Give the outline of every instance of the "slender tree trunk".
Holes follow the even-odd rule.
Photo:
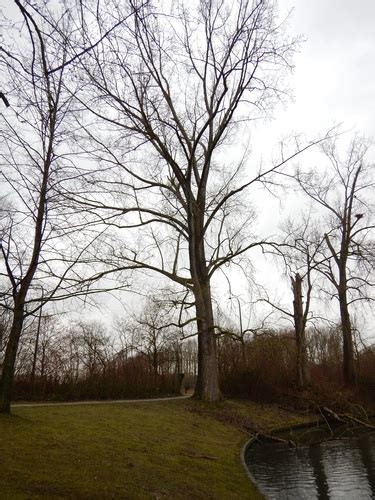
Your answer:
[[[243,369],[246,369],[247,363],[246,348],[245,339],[242,337],[241,340],[241,349],[242,359]],[[242,335],[242,331],[241,330],[241,335]]]
[[[31,382],[32,392],[34,392],[35,386],[36,365],[37,361],[37,357],[39,346],[39,341],[41,324],[42,314],[42,306],[39,311],[38,321],[37,328],[36,339],[34,349],[33,360],[31,378]]]
[[[303,386],[305,387],[311,384],[311,376],[309,366],[309,362],[307,350],[306,334],[306,330],[304,328],[301,338],[301,356],[302,374]]]
[[[23,301],[20,303],[16,303],[13,318],[13,320],[5,353],[5,354],[0,383],[0,413],[10,413],[10,407],[12,392],[14,377],[14,372],[17,353],[24,320],[24,306]]]
[[[3,341],[5,329],[5,326],[3,329],[3,327],[0,323],[0,353],[1,353],[3,346]],[[0,367],[1,369],[1,365],[0,363]]]
[[[297,372],[297,383],[298,387],[303,388],[310,383],[310,374],[308,365],[308,361],[306,345],[306,336],[304,320],[303,308],[302,285],[302,277],[297,273],[294,278],[291,278],[294,301],[293,299],[294,319],[295,333],[297,352],[296,360]]]
[[[343,370],[344,382],[349,385],[354,384],[355,380],[354,350],[353,341],[351,322],[347,301],[346,293],[344,292],[341,294],[339,294],[340,310],[341,321],[343,341]]]
[[[152,360],[153,378],[155,387],[156,387],[158,375],[158,364],[159,362],[158,357],[158,353],[155,349],[152,354]]]
[[[43,385],[44,385],[45,381],[44,382],[45,373],[46,355],[46,345],[44,344],[43,343],[42,348],[41,365],[40,370],[40,374]]]
[[[20,280],[19,289],[14,285],[14,299],[13,320],[5,355],[0,385],[0,413],[10,413],[10,406],[14,375],[14,370],[20,336],[22,331],[25,313],[25,302],[29,289],[38,266],[43,236],[43,229],[45,221],[45,212],[47,185],[49,172],[50,158],[52,154],[52,147],[50,143],[48,155],[48,163],[45,162],[43,174],[42,186],[40,190],[34,237],[34,242],[31,260],[24,278]],[[11,280],[15,281],[14,276],[11,276]]]
[[[3,364],[2,360],[3,342],[5,328],[3,331],[1,326],[0,325],[0,385],[1,383],[1,377]]]
[[[345,384],[350,385],[354,384],[355,379],[354,350],[352,332],[351,318],[350,318],[347,294],[348,284],[346,268],[347,264],[347,253],[346,248],[344,245],[345,241],[342,245],[343,249],[341,252],[341,259],[339,271],[339,282],[338,293],[343,343],[343,375]]]

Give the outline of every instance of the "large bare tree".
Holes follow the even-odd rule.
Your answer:
[[[78,62],[77,69],[84,83],[80,99],[91,114],[90,123],[83,118],[78,121],[86,133],[86,149],[101,167],[85,177],[86,185],[73,197],[99,220],[109,223],[120,230],[127,229],[127,243],[115,238],[108,256],[113,266],[134,264],[159,273],[185,288],[192,294],[195,305],[199,350],[196,397],[213,401],[219,398],[215,323],[212,304],[212,279],[215,273],[257,244],[251,236],[254,215],[244,202],[249,187],[283,165],[303,148],[288,155],[281,149],[280,159],[263,170],[247,167],[241,148],[247,142],[249,122],[264,116],[284,93],[282,77],[290,67],[296,42],[285,37],[282,25],[276,24],[276,2],[265,0],[225,1],[197,0],[192,2],[164,3],[142,5],[135,1],[130,3],[134,14]],[[97,32],[106,32],[122,14],[122,3],[111,2],[111,9],[100,17],[94,11],[89,14],[98,26]],[[141,227],[140,246],[136,249],[134,231]],[[84,25],[84,36],[90,38],[90,31]],[[83,134],[77,135],[77,140],[83,141]]]

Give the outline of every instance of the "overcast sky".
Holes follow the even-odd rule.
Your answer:
[[[288,32],[294,35],[300,35],[306,39],[295,59],[295,70],[289,82],[295,100],[285,108],[279,107],[275,112],[273,121],[264,126],[258,126],[258,131],[251,141],[259,145],[264,154],[281,136],[293,131],[312,138],[318,134],[322,134],[334,124],[343,122],[343,129],[359,131],[375,139],[375,0],[297,0],[279,0],[280,16],[284,17],[288,11],[292,10],[288,23]],[[277,210],[277,203],[267,203],[266,211]],[[9,6],[8,0],[0,0],[0,7]],[[280,278],[271,270],[276,285]]]
[[[324,135],[334,125],[341,124],[341,131],[348,131],[347,141],[356,131],[375,140],[375,0],[290,0],[279,0],[280,18],[284,18],[290,12],[288,20],[287,33],[304,38],[299,52],[295,57],[295,69],[288,81],[294,99],[284,107],[280,105],[273,113],[273,118],[269,123],[257,123],[256,132],[252,134],[251,142],[254,152],[262,157],[266,162],[273,147],[277,148],[278,141],[293,133],[304,135],[306,140],[313,140]],[[267,207],[258,206],[263,223],[277,225],[274,211],[279,209],[276,200],[267,200]],[[315,167],[311,154],[308,153],[298,157],[298,162],[309,167]],[[375,160],[375,146],[370,153],[370,159]]]
[[[266,155],[279,138],[293,131],[304,134],[308,139],[323,133],[334,124],[343,123],[343,129],[362,132],[368,136],[375,136],[375,0],[285,0],[279,0],[280,13],[282,17],[291,9],[288,32],[294,35],[301,35],[306,41],[301,44],[301,49],[295,58],[295,70],[289,82],[295,100],[285,108],[280,107],[275,111],[273,121],[264,125],[258,124],[258,131],[251,140],[252,144],[260,144],[260,153]],[[290,293],[289,280],[281,278],[281,269],[276,270],[270,262],[261,264],[258,278],[263,279],[270,287],[270,296],[288,298]],[[270,217],[272,221],[273,231],[277,229],[275,213],[280,207],[277,200],[267,201],[266,206],[257,206],[261,222]],[[233,283],[235,291],[245,302],[249,299],[245,289]],[[234,303],[233,320],[236,321],[236,303]],[[246,313],[244,305],[244,317]]]
[[[301,47],[301,51],[295,58],[295,71],[291,83],[295,98],[295,103],[288,107],[287,113],[279,112],[276,117],[281,128],[290,123],[296,130],[316,131],[326,128],[334,122],[344,122],[346,128],[355,128],[371,136],[375,136],[375,0],[370,0],[279,0],[280,13],[293,9],[289,23],[291,32],[304,36],[306,40]]]
[[[313,139],[322,134],[335,124],[342,123],[342,130],[353,131],[348,133],[348,140],[355,130],[375,140],[375,0],[283,0],[279,0],[280,17],[284,17],[291,9],[287,32],[294,35],[306,38],[295,58],[295,71],[288,81],[295,100],[284,108],[280,106],[274,113],[272,122],[264,125],[258,124],[258,130],[251,140],[253,146],[265,159],[270,150],[280,139],[292,132],[303,134],[308,139]],[[265,203],[256,203],[261,225],[266,226],[269,232],[277,231],[278,220],[286,218],[288,212],[292,212],[297,218],[302,208],[290,192],[282,201],[282,206],[277,199],[264,198]],[[272,297],[283,297],[288,302],[291,295],[288,278],[281,279],[281,268],[276,269],[269,258],[267,262],[256,262],[258,277],[267,287]],[[311,155],[307,154],[300,157],[298,161],[306,166],[315,166]],[[375,159],[374,147],[370,158]]]

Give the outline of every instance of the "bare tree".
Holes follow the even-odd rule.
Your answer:
[[[319,232],[316,224],[310,215],[304,216],[301,222],[296,222],[289,220],[282,227],[284,235],[279,243],[267,250],[277,258],[282,260],[286,274],[290,280],[292,295],[292,307],[278,304],[268,297],[260,299],[269,304],[285,318],[292,322],[296,344],[296,375],[297,385],[301,388],[306,387],[311,381],[309,368],[306,330],[309,322],[319,319],[312,311],[312,302],[314,286],[316,288],[317,267],[320,263],[321,253],[321,247],[323,243],[323,237]]]
[[[309,305],[311,290],[311,283],[309,283],[307,290],[308,295],[305,308],[304,309],[302,290],[303,279],[299,273],[297,273],[293,276],[291,276],[291,280],[293,295],[293,315],[297,352],[297,383],[299,387],[304,387],[310,383],[310,376],[307,356],[306,335],[306,328],[307,316],[309,309]]]
[[[91,123],[80,122],[90,142],[84,147],[95,161],[100,162],[100,170],[85,176],[86,185],[74,196],[95,218],[127,232],[127,243],[118,244],[118,234],[106,255],[114,269],[133,264],[161,274],[189,291],[195,304],[199,351],[196,397],[214,401],[220,397],[217,367],[217,351],[211,285],[214,274],[258,244],[244,228],[253,226],[254,214],[242,205],[241,198],[248,188],[285,164],[289,159],[308,147],[298,148],[289,157],[282,149],[280,160],[266,169],[246,174],[245,158],[237,154],[241,132],[246,133],[246,123],[263,116],[283,94],[281,75],[292,66],[290,62],[296,42],[285,39],[282,26],[276,24],[274,2],[266,0],[236,2],[201,0],[187,3],[161,2],[158,8],[130,2],[135,14],[99,46],[94,48],[78,68],[85,71],[87,85],[79,98],[91,115]],[[121,16],[121,4],[111,4],[111,14]],[[140,242],[139,249],[130,244],[132,233]],[[141,227],[141,236],[133,233]],[[82,135],[76,137],[82,142]]]
[[[44,314],[42,315],[39,310],[38,314],[35,318],[27,317],[24,323],[18,349],[15,372],[16,379],[20,375],[29,382],[32,393],[36,392],[37,387],[44,383],[48,377],[58,377],[60,368],[55,361],[55,352],[61,350],[61,344],[60,337],[62,337],[61,326],[56,317]]]
[[[146,357],[150,365],[155,383],[159,374],[161,366],[165,360],[163,354],[172,343],[172,340],[178,339],[178,331],[176,332],[176,328],[172,326],[172,320],[168,312],[156,298],[149,298],[140,314],[133,317],[133,328],[134,332],[133,341],[136,352],[140,353]]]
[[[355,370],[352,322],[350,312],[352,306],[355,302],[372,299],[368,288],[374,285],[373,273],[374,265],[374,207],[373,203],[374,189],[374,166],[367,161],[368,141],[356,135],[350,144],[345,159],[339,154],[337,140],[332,140],[321,146],[321,151],[328,162],[328,167],[324,169],[317,168],[308,172],[298,171],[296,178],[302,190],[315,204],[318,210],[323,209],[324,244],[320,249],[317,268],[327,279],[331,286],[327,292],[331,298],[336,298],[339,305],[343,343],[343,371],[345,383],[352,384],[355,380]]]
[[[112,353],[111,348],[110,339],[103,324],[97,321],[81,321],[75,325],[71,332],[75,339],[79,348],[80,354],[80,359],[81,363],[85,368],[89,377],[99,373],[105,374],[110,357]]]
[[[25,318],[36,313],[48,301],[61,300],[72,295],[73,291],[79,295],[87,292],[81,283],[84,273],[77,270],[76,265],[85,255],[86,263],[88,258],[86,251],[91,241],[87,240],[83,220],[73,219],[73,211],[63,204],[59,194],[61,181],[69,176],[72,159],[65,142],[73,96],[72,92],[67,92],[64,86],[64,67],[51,73],[50,68],[67,59],[67,41],[70,28],[66,11],[51,13],[46,5],[39,11],[33,3],[13,0],[18,9],[20,30],[4,20],[4,26],[8,28],[6,39],[7,47],[1,47],[0,62],[2,68],[1,85],[12,103],[9,108],[1,111],[0,148],[1,182],[6,194],[6,202],[1,206],[0,249],[1,261],[0,276],[5,281],[0,297],[0,306],[10,311],[12,318],[5,350],[0,383],[0,412],[9,412],[17,351]],[[65,37],[60,36],[59,25],[64,26]]]

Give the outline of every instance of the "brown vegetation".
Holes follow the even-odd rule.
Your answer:
[[[342,339],[340,328],[308,329],[307,334],[308,367],[311,374],[311,381],[308,387],[301,390],[296,376],[297,348],[293,332],[285,331],[266,332],[247,341],[241,345],[233,339],[227,337],[221,340],[219,352],[220,358],[219,362],[221,386],[224,394],[229,397],[238,397],[267,402],[275,402],[282,405],[308,411],[316,411],[320,405],[325,405],[338,411],[350,410],[353,405],[362,404],[371,410],[375,403],[373,396],[375,384],[375,352],[372,347],[360,350],[357,357],[358,380],[355,386],[348,388],[345,384],[342,371]]]

